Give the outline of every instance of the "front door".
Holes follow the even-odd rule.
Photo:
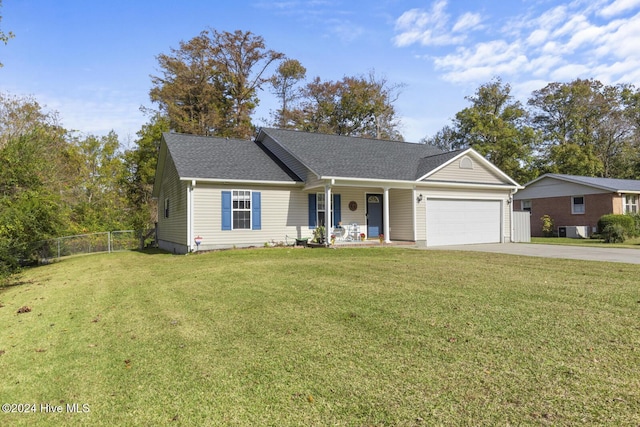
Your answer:
[[[383,233],[383,194],[367,194],[367,238],[374,238]]]

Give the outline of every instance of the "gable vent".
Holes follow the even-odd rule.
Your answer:
[[[465,157],[460,160],[459,167],[462,169],[473,169],[473,162],[470,158],[465,156]]]

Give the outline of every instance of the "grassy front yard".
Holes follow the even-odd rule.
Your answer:
[[[610,243],[606,243],[601,239],[578,239],[563,237],[531,237],[531,243],[547,244],[580,246],[601,247],[633,248],[640,249],[640,238],[632,238],[628,239],[623,243],[618,243],[614,244]]]
[[[384,248],[321,250],[281,248],[231,251],[185,256],[131,252],[78,257],[26,272],[20,284],[0,290],[0,403],[36,404],[36,413],[0,413],[0,425],[236,425],[240,426],[283,425],[640,425],[640,286],[640,266],[473,253]],[[47,406],[75,404],[89,413],[43,413]],[[29,313],[16,313],[22,305],[32,308]]]

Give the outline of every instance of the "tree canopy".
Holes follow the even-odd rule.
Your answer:
[[[553,82],[534,92],[527,102],[527,107],[514,101],[510,93],[510,86],[498,79],[480,86],[475,95],[466,98],[472,105],[457,113],[451,125],[444,126],[439,132],[423,141],[447,149],[473,147],[508,174],[523,184],[539,175],[548,172],[589,176],[637,179],[640,175],[640,92],[631,85],[606,85],[596,80],[577,79],[569,83]]]
[[[474,95],[465,98],[472,104],[456,114],[452,127],[447,126],[434,137],[425,141],[444,148],[453,149],[472,147],[506,173],[518,181],[528,181],[532,176],[530,165],[532,158],[533,147],[536,139],[536,134],[532,128],[527,125],[528,113],[521,104],[513,99],[510,85],[502,83],[499,78],[489,83],[480,86]]]
[[[358,136],[381,139],[400,140],[404,139],[399,130],[400,121],[393,104],[397,99],[401,85],[392,85],[384,78],[377,78],[373,71],[366,76],[346,77],[339,81],[322,81],[318,76],[301,89],[301,94],[298,105],[292,109],[289,119],[292,128],[312,132],[316,132],[350,136]]]
[[[187,42],[181,42],[179,49],[171,49],[171,54],[161,54],[157,58],[163,76],[152,76],[151,100],[159,105],[160,112],[166,114],[169,119],[171,127],[180,132],[247,139],[254,133],[251,116],[259,102],[257,91],[271,78],[266,76],[266,71],[270,65],[285,56],[278,52],[266,49],[263,38],[250,32],[236,31],[232,33],[213,30],[206,30]]]

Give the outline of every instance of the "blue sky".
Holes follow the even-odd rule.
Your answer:
[[[15,95],[31,95],[49,110],[58,111],[63,127],[100,136],[114,129],[124,144],[132,141],[147,117],[138,110],[140,106],[152,107],[148,95],[151,84],[150,75],[158,73],[156,56],[210,28],[220,31],[246,30],[263,37],[268,47],[300,61],[307,69],[307,79],[338,80],[345,76],[364,75],[374,70],[377,76],[405,86],[395,104],[402,121],[402,133],[409,142],[434,134],[470,103],[463,98],[473,94],[478,86],[498,76],[511,85],[513,96],[522,101],[551,81],[568,82],[578,78],[596,78],[606,84],[627,83],[640,85],[640,0],[508,0],[363,1],[355,0],[210,1],[126,0],[3,0],[1,29],[16,33],[7,46],[0,45],[0,90]],[[263,126],[277,103],[267,89],[259,95],[262,102],[254,117],[254,122]]]

